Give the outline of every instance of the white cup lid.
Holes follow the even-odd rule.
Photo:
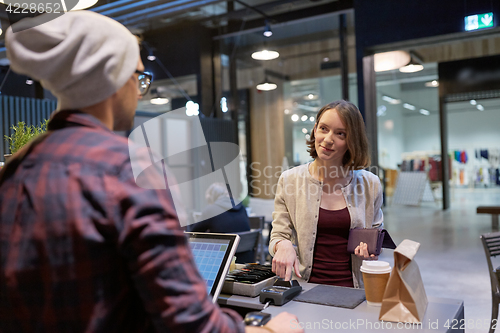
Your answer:
[[[390,273],[391,271],[391,267],[389,263],[384,261],[372,261],[364,260],[360,269],[362,271],[360,272],[375,274],[381,274]]]

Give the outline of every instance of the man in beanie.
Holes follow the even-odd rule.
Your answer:
[[[131,129],[138,98],[147,91],[151,78],[144,71],[135,37],[124,27],[113,20],[92,12],[70,12],[43,24],[35,24],[38,18],[28,18],[15,24],[32,24],[30,29],[8,29],[6,35],[7,54],[13,70],[39,81],[58,98],[58,109],[49,122],[48,134],[16,153],[0,174],[0,332],[218,332],[244,332],[241,316],[232,311],[223,311],[210,301],[205,284],[197,270],[186,238],[179,224],[169,191],[142,189],[135,184],[126,140],[111,131]],[[297,317],[281,313],[263,328],[247,328],[246,332],[300,332],[293,323]]]

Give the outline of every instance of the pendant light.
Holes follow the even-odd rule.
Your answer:
[[[391,51],[389,52],[378,53],[374,55],[374,68],[375,72],[380,72],[397,69],[409,63],[411,59],[410,54],[406,51]]]
[[[418,56],[414,51],[410,51],[410,57],[411,55],[410,61],[408,64],[399,68],[399,71],[403,73],[412,73],[420,71],[424,69],[424,67],[422,64],[421,57]]]
[[[279,57],[279,53],[276,51],[264,49],[264,50],[253,52],[255,53],[252,53],[251,57],[256,60],[271,60],[275,59]]]
[[[265,79],[265,80],[257,85],[256,87],[258,90],[265,91],[269,91],[274,90],[277,88],[277,84],[272,82],[269,79],[268,81],[267,75]]]
[[[268,38],[272,36],[273,32],[272,31],[269,23],[267,19],[265,22],[265,29],[263,33],[264,36]]]

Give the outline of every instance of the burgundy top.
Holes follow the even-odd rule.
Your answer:
[[[311,275],[309,282],[320,284],[324,284],[348,287],[353,287],[353,281],[351,263],[351,256],[347,251],[347,245],[350,226],[350,215],[346,206],[343,210],[327,210],[320,207],[317,229],[317,236],[314,249],[313,264]]]

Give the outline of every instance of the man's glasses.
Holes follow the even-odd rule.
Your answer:
[[[152,75],[138,70],[136,70],[135,73],[138,74],[138,90],[140,95],[142,96],[146,95],[150,87],[153,78]]]

